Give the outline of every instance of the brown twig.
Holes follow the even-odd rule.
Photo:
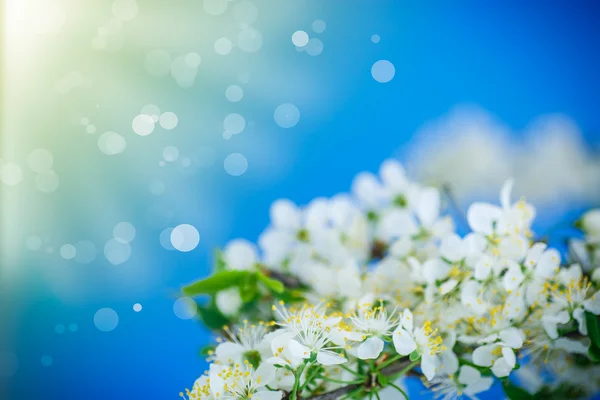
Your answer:
[[[301,283],[299,279],[293,276],[285,274],[277,271],[266,269],[263,271],[269,276],[281,282],[285,287],[289,289],[293,289],[301,287]]]

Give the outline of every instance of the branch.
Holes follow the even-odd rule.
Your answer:
[[[283,283],[286,288],[291,289],[298,288],[302,285],[299,279],[295,277],[278,271],[270,270],[265,268],[263,271],[265,274]]]
[[[329,392],[310,397],[304,398],[299,396],[298,398],[304,400],[335,400],[342,396],[362,387],[366,388],[370,387],[370,379],[366,379],[364,383],[353,384],[339,388]],[[402,359],[382,369],[379,373],[388,377],[392,376],[400,372],[410,365],[411,361],[407,359]],[[283,396],[282,400],[290,400],[290,395],[289,393]],[[409,371],[406,375],[416,376],[417,374],[411,371]]]

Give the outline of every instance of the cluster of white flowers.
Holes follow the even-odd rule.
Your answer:
[[[207,293],[214,295],[212,315],[216,312],[234,324],[232,328],[225,327],[221,342],[209,353],[210,369],[182,396],[191,399],[306,399],[330,392],[332,399],[343,397],[357,399],[383,396],[390,387],[404,393],[401,379],[408,374],[418,374],[435,395],[450,399],[463,395],[472,398],[490,388],[495,377],[504,380],[523,363],[570,377],[585,367],[587,392],[600,387],[596,355],[600,355],[600,333],[596,317],[600,312],[600,211],[589,211],[580,222],[586,238],[579,243],[578,258],[564,259],[559,251],[535,240],[531,227],[536,209],[524,200],[511,201],[512,181],[507,181],[500,192],[500,205],[474,202],[465,213],[471,232],[462,238],[456,233],[453,219],[444,215],[443,192],[408,180],[400,163],[386,160],[377,176],[365,172],[356,177],[350,194],[316,199],[303,208],[287,200],[277,200],[270,209],[271,223],[258,240],[258,246],[240,239],[228,243],[221,256],[215,277],[219,289],[207,290],[208,280],[189,286],[188,295]],[[274,281],[282,282],[286,289],[280,291]],[[576,261],[585,259],[585,269]]]

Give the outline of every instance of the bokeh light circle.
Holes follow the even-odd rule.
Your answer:
[[[129,222],[118,222],[113,229],[113,237],[125,243],[129,243],[129,242],[133,241],[136,235],[136,230],[133,224]]]
[[[14,163],[7,163],[0,166],[0,181],[6,185],[11,186],[17,185],[21,182],[23,177],[23,173],[21,167]]]
[[[177,160],[179,156],[179,151],[177,147],[172,146],[168,146],[163,149],[162,156],[163,154],[163,159],[168,162],[173,162]]]
[[[240,153],[232,153],[227,156],[224,161],[224,168],[226,172],[230,175],[235,176],[239,176],[245,173],[248,167],[248,162],[245,156]]]
[[[223,124],[223,128],[228,132],[232,134],[238,134],[242,132],[245,128],[246,124],[244,117],[239,114],[235,113],[231,113],[224,118]]]
[[[379,43],[380,41],[380,36],[376,34],[373,34],[371,37],[371,41],[374,43]]]
[[[155,123],[158,122],[160,114],[160,109],[157,105],[151,104],[147,104],[141,108],[140,113],[143,114],[148,115],[152,118]]]
[[[28,237],[26,241],[26,247],[30,250],[35,251],[39,250],[42,246],[43,243],[41,238],[38,236],[33,235],[33,236]]]
[[[167,250],[171,251],[175,249],[171,243],[171,233],[174,229],[170,227],[163,230],[162,230],[160,234],[159,239],[161,246]]]
[[[261,33],[257,30],[251,27],[247,27],[239,32],[237,36],[237,43],[239,48],[244,52],[249,53],[253,53],[258,51],[262,46],[263,42],[263,38]]]
[[[233,11],[233,16],[235,21],[241,24],[245,24],[249,25],[256,21],[258,14],[258,10],[256,6],[251,1],[247,0],[241,0],[234,6]]]
[[[185,63],[191,68],[196,68],[200,65],[201,61],[201,57],[198,53],[194,52],[189,52],[185,57]]]
[[[311,26],[312,30],[316,33],[321,33],[325,31],[326,29],[326,22],[322,20],[315,20],[312,24]]]
[[[305,47],[306,53],[312,56],[316,56],[321,54],[323,50],[324,46],[322,41],[320,39],[316,38],[310,38],[306,46]]]
[[[60,250],[60,254],[63,259],[68,260],[75,258],[76,254],[76,247],[71,244],[65,244],[61,246]]]
[[[379,60],[373,64],[371,70],[371,74],[374,79],[378,82],[382,83],[386,83],[392,80],[395,74],[395,67],[390,61],[386,60]]]
[[[192,319],[196,315],[197,309],[197,305],[194,300],[188,297],[180,297],[174,302],[173,309],[174,314],[179,318],[183,320],[187,320]]]
[[[238,102],[242,100],[244,94],[243,90],[240,86],[236,85],[231,85],[226,89],[225,94],[225,96],[228,101],[233,102]]]
[[[132,126],[133,131],[137,134],[141,136],[146,136],[152,133],[155,127],[155,123],[153,118],[149,115],[143,114],[139,114],[133,119]]]
[[[303,47],[307,45],[309,41],[309,37],[307,33],[305,31],[299,30],[292,34],[292,43],[297,47]]]
[[[97,311],[94,316],[94,323],[97,329],[103,332],[109,332],[115,329],[119,322],[119,317],[117,313],[113,309],[109,308],[102,308]]]
[[[228,5],[228,0],[203,0],[203,7],[206,13],[215,16],[223,14],[226,10]]]
[[[75,333],[73,332],[77,332],[79,328],[77,324],[76,323],[72,323],[70,324],[69,325],[69,331]]]
[[[52,154],[48,150],[39,148],[32,151],[29,155],[27,159],[27,163],[31,170],[37,173],[44,173],[49,172],[52,168],[54,162],[54,158]]]
[[[300,117],[300,112],[298,108],[294,104],[288,103],[283,103],[276,108],[274,112],[274,119],[277,124],[278,125],[283,128],[291,128],[297,125],[299,121]]]
[[[137,303],[133,305],[133,310],[136,312],[140,312],[142,309],[142,305],[139,303]]]
[[[170,235],[170,241],[173,247],[177,250],[183,252],[187,252],[191,251],[195,249],[199,243],[200,238],[199,233],[195,227],[191,225],[187,224],[182,224],[175,227],[172,231]]]
[[[116,266],[125,263],[130,258],[131,254],[131,247],[129,243],[113,238],[108,241],[105,245],[104,250],[104,254],[107,260],[112,264]]]
[[[93,125],[89,124],[91,125],[86,126],[86,131],[88,134],[92,134],[96,133],[96,129],[97,130],[95,125]]]
[[[178,118],[176,114],[172,112],[165,112],[160,115],[159,122],[161,127],[167,130],[171,130],[175,128],[177,126],[178,122]]]
[[[121,153],[125,150],[126,146],[126,142],[124,137],[117,133],[112,131],[108,131],[99,136],[98,141],[98,146],[101,152],[107,155],[116,155]]]
[[[44,193],[49,193],[53,192],[58,188],[59,184],[59,178],[57,174],[53,171],[49,171],[49,172],[41,174],[36,177],[35,182],[36,188],[40,191]]]
[[[220,55],[226,55],[230,53],[233,47],[232,42],[227,38],[223,37],[218,39],[217,39],[214,44],[214,48],[216,53]]]

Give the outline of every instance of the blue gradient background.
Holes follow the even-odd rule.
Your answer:
[[[20,234],[42,231],[52,238],[55,232],[64,242],[89,237],[108,239],[113,224],[128,220],[138,228],[131,259],[119,267],[110,266],[100,254],[90,266],[47,259],[49,255],[27,252],[23,243],[15,274],[0,294],[0,305],[9,316],[0,328],[7,333],[4,348],[18,356],[20,368],[12,378],[0,378],[7,400],[50,399],[175,399],[206,367],[197,350],[210,340],[208,332],[196,322],[180,320],[173,314],[173,302],[181,285],[209,274],[213,249],[238,236],[254,241],[268,222],[268,207],[276,198],[285,197],[302,204],[317,196],[329,196],[349,189],[352,178],[361,170],[376,171],[382,160],[398,153],[423,123],[440,116],[457,104],[474,103],[488,110],[513,129],[520,130],[539,114],[562,113],[574,118],[590,145],[598,146],[600,127],[600,5],[595,1],[492,2],[420,2],[340,0],[299,2],[292,13],[288,1],[254,1],[260,11],[258,29],[285,14],[290,27],[275,35],[264,33],[264,47],[246,62],[252,78],[244,87],[246,97],[234,107],[222,95],[227,84],[217,80],[215,91],[179,88],[172,82],[151,86],[141,84],[123,89],[136,91],[129,102],[110,105],[110,99],[90,99],[90,104],[101,103],[105,117],[126,128],[132,118],[117,116],[120,105],[135,111],[145,103],[162,102],[161,109],[178,112],[180,144],[211,145],[216,151],[216,164],[191,178],[153,168],[152,174],[141,173],[131,158],[108,162],[96,150],[87,162],[89,147],[80,137],[70,142],[71,150],[55,162],[62,183],[58,192],[39,201],[46,214],[54,217],[41,221],[24,218],[18,228]],[[201,245],[191,253],[167,252],[158,242],[159,229],[147,227],[144,210],[155,201],[147,191],[148,177],[162,176],[168,183],[168,198],[161,200],[175,211],[172,224],[191,223],[200,231]],[[211,107],[235,110],[255,121],[255,127],[226,142],[220,136],[219,126],[209,124]],[[296,52],[288,39],[297,28],[309,31],[312,20],[326,20],[328,29],[319,36],[326,46],[317,58]],[[302,112],[299,125],[286,131],[273,124],[273,110],[279,103],[290,101]],[[239,177],[228,176],[221,166],[225,154],[248,150],[249,171]],[[112,307],[120,316],[118,328],[108,334],[95,329],[92,316],[101,307]],[[373,81],[370,66],[379,59],[389,59],[396,67],[395,79],[385,85]],[[48,283],[47,274],[61,273],[70,270],[69,281],[63,284],[76,294],[61,297]],[[77,333],[55,334],[54,325],[78,323]],[[135,76],[141,68],[139,55],[126,70],[124,76]],[[234,84],[235,74],[226,69],[217,77]],[[44,354],[53,356],[53,366],[44,368],[39,361]],[[47,132],[41,143],[52,149],[54,132]],[[143,304],[143,311],[134,314],[132,304]],[[372,34],[381,35],[381,43],[370,43]],[[316,90],[307,93],[303,81]],[[482,398],[499,398],[496,391]],[[222,111],[214,120],[220,120],[228,112]],[[197,20],[207,17],[199,10]],[[539,221],[541,227],[551,222]]]

